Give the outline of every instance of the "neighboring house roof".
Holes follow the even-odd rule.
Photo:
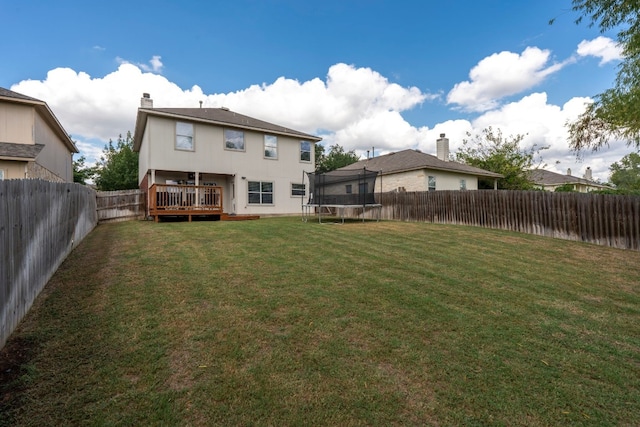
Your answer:
[[[45,146],[42,144],[37,144],[33,145],[27,144],[23,144],[0,142],[0,159],[23,160],[27,161],[30,160],[34,160]]]
[[[599,188],[611,188],[610,186],[604,185],[594,181],[583,178],[581,178],[566,174],[562,174],[542,169],[537,169],[529,171],[529,178],[536,184],[542,186],[559,186],[568,184],[585,186]]]
[[[426,154],[418,150],[408,149],[405,150],[362,160],[339,169],[344,170],[363,168],[380,171],[384,175],[422,169],[429,169],[461,173],[477,176],[499,178],[503,175],[453,161],[444,161],[433,155]]]
[[[54,114],[45,102],[10,90],[0,87],[0,101],[25,104],[34,107],[41,116],[57,136],[60,138],[71,153],[77,153],[79,152],[75,144],[71,139],[69,135],[64,129]]]
[[[322,140],[322,138],[301,132],[244,115],[238,113],[225,108],[139,108],[134,135],[134,151],[139,151],[140,145],[142,141],[142,133],[145,128],[148,115],[202,122],[210,124],[270,133],[304,139],[316,142]]]

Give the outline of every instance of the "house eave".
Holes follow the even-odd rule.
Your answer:
[[[186,115],[163,111],[158,111],[153,109],[139,108],[135,127],[134,138],[134,151],[139,151],[143,132],[149,115],[166,118],[187,120],[191,122],[202,123],[217,126],[258,132],[309,140],[317,144],[323,138],[312,135],[296,131],[288,132],[262,128],[248,125],[244,125],[217,120],[208,119]]]
[[[446,172],[467,175],[472,176],[492,178],[502,178],[502,175],[491,172],[483,173],[479,173],[468,171],[464,171],[453,168],[449,168],[433,166],[428,166],[424,165],[410,168],[398,169],[390,171],[381,171],[381,175],[388,175],[407,172],[425,170],[433,170]]]
[[[76,146],[49,107],[46,102],[32,98],[29,99],[5,96],[0,96],[0,101],[1,101],[32,106],[36,111],[45,121],[54,132],[62,141],[68,150],[72,153],[78,153],[79,151]]]

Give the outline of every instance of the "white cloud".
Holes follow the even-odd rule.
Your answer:
[[[623,144],[616,144],[617,150],[595,153],[584,153],[584,158],[580,161],[574,153],[569,150],[568,141],[568,132],[565,124],[569,121],[575,120],[584,110],[586,104],[593,101],[588,98],[574,97],[561,106],[549,104],[546,93],[534,93],[524,97],[518,101],[507,104],[498,109],[485,113],[473,120],[474,134],[489,126],[500,128],[504,136],[520,134],[526,134],[522,144],[523,148],[535,145],[539,148],[546,147],[541,153],[546,169],[560,173],[566,173],[567,169],[571,167],[573,176],[582,176],[587,166],[591,167],[594,176],[605,182],[608,178],[608,169],[609,165],[624,155],[625,148]]]
[[[397,85],[373,70],[338,63],[329,68],[326,79],[316,78],[304,82],[282,77],[269,84],[256,85],[231,93],[205,94],[199,86],[183,89],[163,76],[145,71],[135,65],[123,62],[114,72],[99,78],[67,68],[59,68],[49,71],[45,80],[25,80],[11,87],[15,91],[46,101],[89,162],[93,163],[99,157],[106,142],[134,129],[136,115],[142,93],[150,93],[156,107],[197,107],[202,100],[205,107],[225,106],[244,114],[323,137],[325,146],[336,143],[363,156],[374,147],[377,154],[415,147],[429,154],[435,154],[435,142],[441,132],[450,139],[451,152],[457,150],[468,132],[477,133],[487,126],[500,127],[504,135],[528,133],[526,143],[552,147],[542,153],[550,169],[561,172],[570,166],[576,174],[590,165],[596,177],[607,180],[608,166],[622,157],[628,149],[622,144],[616,144],[617,149],[586,156],[583,163],[576,163],[575,156],[568,150],[565,122],[579,114],[588,98],[575,98],[560,106],[549,104],[545,93],[530,94],[519,100],[485,112],[472,120],[451,120],[435,124],[432,128],[412,126],[400,113],[413,109],[437,95],[424,93],[417,88]],[[543,65],[529,69],[545,70],[545,61],[539,59],[537,63]]]
[[[142,70],[146,72],[161,73],[164,65],[161,60],[161,56],[155,55],[150,59],[148,64],[144,63],[136,63],[134,64]],[[117,57],[116,60],[119,64],[132,64],[131,62],[123,58]]]
[[[562,63],[556,63],[549,65],[550,51],[540,49],[536,47],[527,47],[521,54],[505,51],[491,55],[481,60],[469,73],[470,80],[457,83],[447,96],[447,103],[452,104],[457,104],[465,110],[478,112],[487,111],[498,107],[500,98],[520,93],[537,85],[549,75],[558,71],[572,60],[568,60]]]
[[[580,56],[593,56],[601,59],[600,64],[601,66],[609,62],[622,59],[622,48],[613,40],[604,36],[600,36],[590,41],[584,40],[578,44],[577,53]]]

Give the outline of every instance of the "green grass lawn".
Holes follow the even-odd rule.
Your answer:
[[[129,222],[98,226],[62,265],[5,349],[20,349],[21,365],[0,388],[0,425],[36,426],[51,425],[494,425],[520,426],[575,425],[640,425],[640,253],[488,229],[415,223],[377,222],[334,224],[302,223],[299,218],[274,218],[255,221],[174,223]]]

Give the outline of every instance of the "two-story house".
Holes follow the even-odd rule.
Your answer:
[[[234,112],[226,108],[154,108],[149,94],[144,94],[138,111],[134,137],[134,151],[139,152],[139,183],[141,188],[148,192],[148,214],[156,219],[163,215],[189,216],[203,215],[218,216],[222,219],[245,215],[280,215],[300,212],[302,202],[307,190],[304,180],[305,172],[314,171],[314,146],[321,138]]]
[[[0,88],[0,179],[15,179],[36,178],[58,182],[73,182],[73,154],[78,152],[76,146],[53,113],[45,102],[4,88]]]

